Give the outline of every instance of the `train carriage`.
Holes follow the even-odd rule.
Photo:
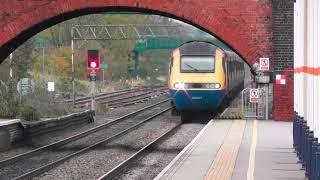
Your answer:
[[[194,42],[188,42],[173,51],[170,59],[168,77],[168,85],[172,102],[174,106],[173,113],[181,113],[181,117],[182,121],[188,121],[195,112],[211,112],[212,114],[225,108],[228,104],[241,89],[243,89],[244,73],[244,64],[240,57],[234,53],[220,48],[209,42],[192,41]]]

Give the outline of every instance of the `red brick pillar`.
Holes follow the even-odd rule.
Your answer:
[[[279,121],[292,121],[293,114],[294,110],[294,83],[293,79],[294,45],[294,8],[294,0],[272,0],[272,17],[273,22],[272,26],[273,36],[273,46],[272,51],[273,59],[274,79],[277,74],[285,75],[286,79],[286,84],[284,85],[274,84],[274,103],[273,110],[274,108],[272,119]]]

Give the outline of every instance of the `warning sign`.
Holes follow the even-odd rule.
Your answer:
[[[260,66],[259,70],[262,71],[269,71],[269,66],[270,66],[269,62],[269,58],[260,58],[259,61],[260,59],[259,64],[259,68]]]
[[[258,103],[259,97],[259,89],[250,89],[250,103]]]

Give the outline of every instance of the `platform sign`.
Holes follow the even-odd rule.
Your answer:
[[[276,84],[285,85],[286,84],[286,80],[285,75],[276,75]]]
[[[262,71],[269,71],[270,64],[269,59],[270,58],[260,58],[259,61],[259,70]]]
[[[90,73],[90,81],[96,81],[97,79],[97,75],[95,70],[92,70]]]
[[[55,90],[55,82],[48,82],[48,92],[54,92]]]
[[[33,80],[29,78],[24,78],[20,79],[17,85],[17,91],[22,95],[26,95],[30,93],[33,93],[35,89],[35,84]]]
[[[101,69],[107,69],[108,68],[108,64],[104,63],[101,63],[100,66]]]
[[[258,103],[259,99],[259,89],[250,89],[250,103]]]

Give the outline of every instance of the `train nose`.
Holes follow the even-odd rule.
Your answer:
[[[200,100],[205,99],[201,96],[192,96],[191,99],[194,100]]]

